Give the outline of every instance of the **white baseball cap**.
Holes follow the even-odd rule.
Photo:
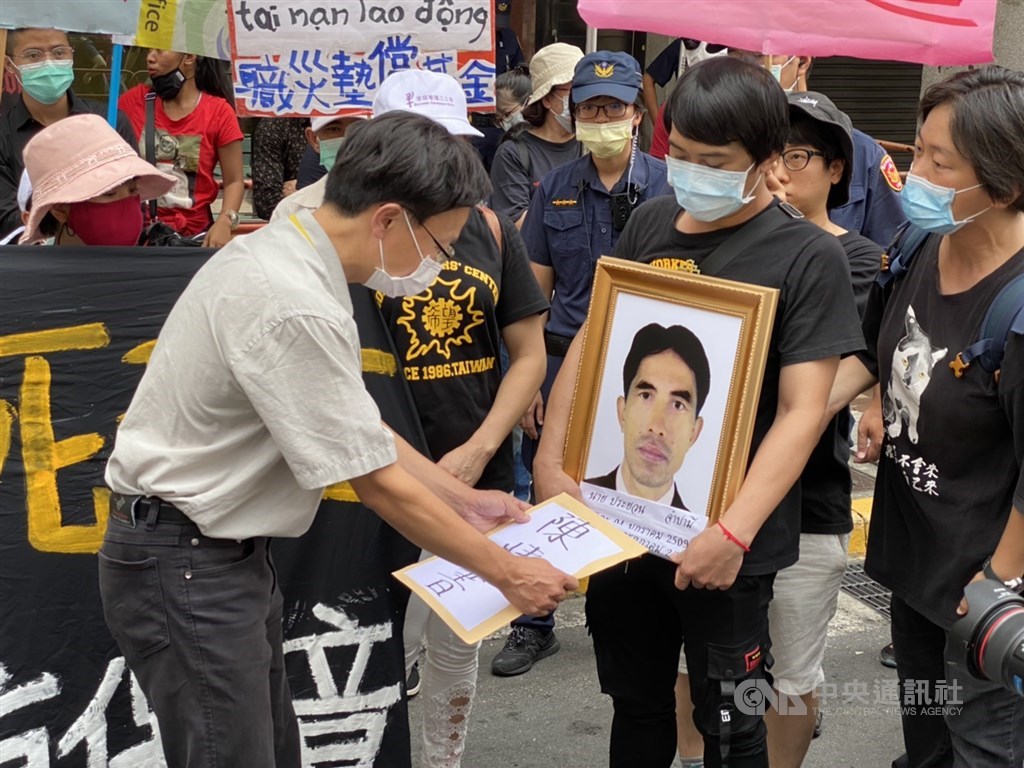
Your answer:
[[[452,135],[482,136],[483,134],[472,126],[467,119],[467,104],[464,91],[456,79],[447,74],[417,69],[408,69],[393,73],[382,82],[374,99],[372,113],[374,117],[396,110],[409,111],[429,118],[446,128]]]
[[[369,118],[369,115],[364,113],[356,113],[354,114],[345,114],[329,116],[320,116],[311,118],[311,129],[315,133],[332,123],[341,120],[365,120]]]

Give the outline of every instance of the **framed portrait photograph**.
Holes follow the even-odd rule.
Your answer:
[[[585,498],[595,511],[612,513],[620,527],[656,519],[670,532],[683,523],[694,526],[694,535],[720,517],[737,494],[744,477],[778,295],[776,289],[685,273],[607,257],[598,261],[565,449],[564,470],[583,485]],[[663,555],[686,547],[690,537],[662,539],[650,532],[638,538],[658,555],[653,543],[662,542]]]

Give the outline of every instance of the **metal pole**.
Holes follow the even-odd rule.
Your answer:
[[[112,51],[111,73],[108,103],[107,118],[108,122],[112,127],[116,128],[116,124],[118,108],[118,100],[123,57],[123,46],[119,44],[114,44]]]
[[[591,53],[597,50],[598,29],[592,28],[588,26],[586,31],[585,48],[585,53]]]

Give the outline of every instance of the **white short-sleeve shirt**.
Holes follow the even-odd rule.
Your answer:
[[[228,244],[200,269],[169,314],[142,379],[118,432],[106,474],[107,485],[119,493],[158,496],[181,508],[208,536],[239,539],[257,536],[299,536],[310,527],[325,486],[375,471],[396,461],[395,444],[362,380],[361,351],[346,279],[333,244],[309,211],[300,211]]]

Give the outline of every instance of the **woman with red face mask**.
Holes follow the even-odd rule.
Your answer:
[[[173,51],[150,49],[146,61],[151,86],[140,85],[124,93],[119,100],[119,107],[129,119],[139,138],[141,154],[163,171],[176,177],[178,184],[158,201],[158,217],[181,235],[191,237],[205,232],[204,247],[221,247],[229,241],[238,223],[238,213],[244,197],[242,134],[231,100],[232,96],[216,60]],[[154,97],[154,157],[147,157],[145,144],[147,99]],[[214,219],[211,208],[219,192],[214,170],[219,163],[223,184],[223,200],[220,214]]]
[[[143,160],[100,116],[89,114],[71,116],[45,128],[29,141],[24,150],[24,164],[33,190],[25,231],[18,242],[32,243],[50,235],[55,236],[55,245],[132,246],[138,244],[143,228],[142,201],[158,197],[173,188],[176,179]]]

